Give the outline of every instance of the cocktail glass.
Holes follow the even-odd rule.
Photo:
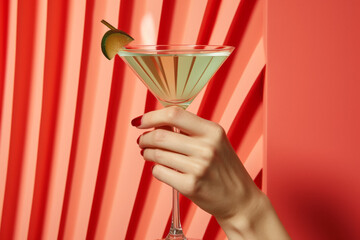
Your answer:
[[[160,102],[164,107],[173,106],[178,106],[186,109],[218,69],[235,48],[230,46],[210,45],[130,45],[123,49],[118,54],[136,74],[145,85]],[[177,190],[173,188],[172,215],[172,221],[170,229],[166,239],[175,239],[179,240],[186,239],[181,226],[179,210],[179,194]],[[173,132],[180,133],[179,129],[173,127]]]

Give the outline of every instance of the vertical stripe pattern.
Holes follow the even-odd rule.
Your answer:
[[[261,185],[263,150],[263,87],[265,76],[265,59],[263,35],[263,16],[264,0],[232,0],[226,1],[204,0],[195,1],[187,0],[73,0],[57,1],[35,0],[3,0],[0,4],[0,126],[0,239],[153,239],[160,238],[169,230],[171,209],[171,189],[151,176],[151,164],[143,161],[135,140],[142,132],[130,126],[131,119],[148,111],[161,107],[134,73],[118,56],[110,62],[102,55],[100,46],[102,35],[108,30],[99,21],[105,19],[134,37],[134,44],[200,44],[231,45],[236,48],[231,56],[223,63],[224,57],[125,57],[129,63],[159,97],[165,99],[167,95],[174,99],[180,96],[193,102],[187,109],[207,119],[220,123],[224,127],[235,150],[252,177]],[[222,240],[226,237],[214,219],[184,197],[180,197],[181,219],[184,231],[188,237]],[[210,76],[213,80],[203,88]],[[222,64],[219,71],[213,75],[217,67]]]

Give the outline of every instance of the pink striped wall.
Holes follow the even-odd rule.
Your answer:
[[[151,165],[142,160],[135,140],[141,132],[129,126],[131,119],[143,113],[160,107],[139,80],[119,59],[108,61],[102,54],[100,48],[101,39],[106,30],[99,20],[105,19],[132,35],[140,44],[173,43],[224,44],[236,46],[236,50],[189,108],[191,112],[220,123],[225,129],[235,149],[253,178],[261,185],[264,137],[263,90],[265,69],[264,32],[264,0],[247,1],[185,0],[67,0],[63,1],[27,0],[2,0],[0,4],[0,196],[0,239],[153,239],[162,237],[168,228],[171,209],[171,189],[151,177]],[[198,208],[185,198],[181,198],[181,212],[183,227],[189,237],[209,239],[226,239],[213,217]]]

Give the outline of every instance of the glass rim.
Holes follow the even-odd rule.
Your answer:
[[[183,52],[194,53],[201,53],[224,52],[232,52],[235,48],[236,47],[225,45],[215,45],[193,44],[161,44],[147,45],[137,44],[131,45],[131,44],[126,46],[126,48],[120,50],[119,53],[123,52],[132,53],[155,53],[153,52],[159,53],[178,52],[185,53]]]

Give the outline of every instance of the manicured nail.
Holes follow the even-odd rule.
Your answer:
[[[140,139],[142,135],[141,135],[137,138],[136,142],[137,140],[137,144],[139,144]]]
[[[144,149],[141,149],[140,153],[143,157],[144,153]]]
[[[131,121],[131,125],[137,127],[141,125],[141,122],[142,116],[142,115],[135,118]]]

